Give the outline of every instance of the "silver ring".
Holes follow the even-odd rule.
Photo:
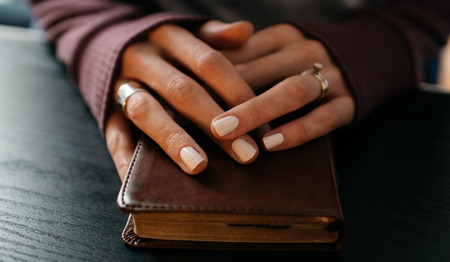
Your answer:
[[[141,86],[138,82],[134,81],[127,81],[119,86],[117,93],[116,99],[117,103],[121,106],[124,113],[127,118],[128,118],[126,111],[127,100],[128,100],[130,96],[137,92],[147,92],[147,90],[141,87]]]
[[[319,100],[323,99],[325,95],[328,90],[329,86],[328,82],[320,72],[323,66],[319,63],[314,63],[313,68],[312,70],[307,70],[302,72],[301,75],[312,75],[314,76],[320,81],[321,85],[321,93],[318,99]]]

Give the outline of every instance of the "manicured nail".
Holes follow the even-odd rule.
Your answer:
[[[249,143],[244,139],[241,138],[235,139],[232,144],[232,148],[234,152],[237,156],[242,162],[246,162],[248,161],[255,156],[256,152],[257,152],[255,148]]]
[[[279,145],[284,142],[284,138],[283,134],[279,133],[275,133],[275,134],[270,135],[263,138],[263,143],[266,149],[269,150]]]
[[[213,122],[212,124],[214,127],[217,133],[222,137],[232,132],[232,131],[236,129],[239,124],[239,120],[237,117],[233,116],[227,116]]]
[[[185,165],[187,166],[190,171],[193,171],[200,163],[204,161],[204,159],[196,150],[189,146],[188,146],[181,149],[180,156]]]

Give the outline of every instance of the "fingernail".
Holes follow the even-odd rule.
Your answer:
[[[233,116],[227,116],[213,122],[212,124],[214,127],[217,133],[222,137],[232,132],[232,131],[236,129],[239,124],[239,120],[237,117]]]
[[[269,150],[279,145],[284,142],[284,138],[283,134],[279,133],[275,133],[275,134],[270,135],[263,138],[263,143],[266,149]]]
[[[248,161],[255,156],[256,152],[257,152],[255,148],[249,143],[244,139],[239,138],[235,140],[234,140],[232,144],[232,147],[233,151],[242,162],[246,162]]]
[[[190,171],[193,171],[200,163],[204,161],[204,159],[196,150],[189,146],[188,146],[181,149],[180,156],[185,165],[187,166]]]

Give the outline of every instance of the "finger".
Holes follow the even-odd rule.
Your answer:
[[[314,76],[308,75],[298,75],[290,77],[258,96],[229,110],[223,114],[217,116],[213,121],[211,125],[212,132],[218,139],[231,139],[242,134],[246,133],[255,128],[274,119],[296,110],[316,99],[320,96],[321,92],[320,84]]]
[[[298,74],[310,68],[313,63],[319,61],[326,65],[331,62],[328,58],[325,50],[318,41],[307,40],[296,44],[292,44],[276,52],[250,61],[242,64],[236,65],[236,69],[240,72],[241,76],[245,79],[254,90],[258,90],[262,88],[278,82],[290,76]],[[326,66],[327,70],[332,67]]]
[[[351,122],[353,118],[355,105],[353,99],[349,96],[340,96],[317,108],[305,116],[287,123],[267,133],[262,139],[264,148],[269,151],[277,151],[292,148],[329,133],[334,130]]]
[[[191,78],[160,57],[155,51],[154,47],[143,43],[141,46],[136,46],[136,50],[132,50],[124,55],[124,67],[123,72],[124,76],[138,79],[152,89],[161,96],[163,100],[170,104],[174,109],[193,122],[201,129],[209,128],[209,121],[218,114],[223,113],[223,109],[217,104],[204,88]]]
[[[124,64],[126,68],[132,55],[136,57],[133,61],[135,69],[130,73],[124,68],[124,72],[128,74],[133,73],[134,77],[140,80],[155,91],[160,96],[166,101],[178,112],[191,121],[203,131],[217,144],[236,161],[243,164],[250,163],[256,159],[258,152],[257,146],[254,140],[248,135],[243,135],[238,138],[240,142],[235,142],[234,140],[224,141],[216,139],[211,133],[210,124],[214,117],[224,112],[223,110],[198,83],[158,56],[155,56],[151,46],[146,45],[143,47],[139,47],[139,54],[127,54],[124,58]]]
[[[129,97],[124,109],[132,122],[141,130],[145,133],[161,147],[171,159],[181,167],[183,171],[189,174],[198,174],[206,168],[207,162],[207,156],[197,143],[171,118],[157,100],[147,92],[136,92]]]
[[[242,78],[231,63],[217,51],[215,50],[183,28],[173,25],[163,25],[152,31],[149,35],[149,39],[163,48],[166,54],[169,54],[178,62],[191,71],[219,95],[222,100],[230,107],[237,105],[255,96],[252,89]]]
[[[106,123],[105,130],[105,138],[107,146],[120,178],[122,182],[125,177],[134,152],[134,145],[132,137],[132,133],[127,121],[118,105],[114,105],[112,112]]]
[[[241,64],[272,53],[275,52],[285,45],[297,41],[304,39],[304,37],[298,29],[288,24],[279,24],[267,28],[255,33],[242,47],[231,50],[221,50],[221,53],[234,64]]]
[[[198,37],[216,49],[226,49],[235,48],[243,45],[252,35],[254,29],[252,23],[245,21],[240,21],[233,23],[224,23],[220,21],[216,20],[211,20],[200,27],[197,33]]]

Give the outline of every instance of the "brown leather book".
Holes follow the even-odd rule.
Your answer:
[[[230,158],[218,147],[198,133],[196,139],[208,155],[209,163],[205,171],[195,176],[186,175],[152,140],[144,136],[138,142],[135,154],[117,200],[119,209],[131,215],[121,238],[129,245],[136,247],[205,249],[286,250],[339,250],[344,238],[344,221],[338,194],[333,158],[329,138],[323,137],[296,148],[281,152],[271,153],[261,150],[258,158],[254,163],[247,165],[240,165]],[[190,130],[190,134],[198,132]]]

